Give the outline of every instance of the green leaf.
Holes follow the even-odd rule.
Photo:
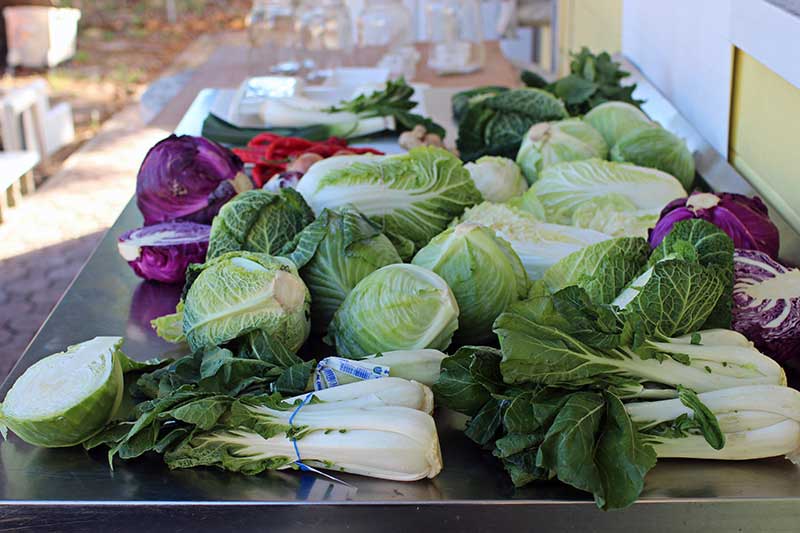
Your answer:
[[[465,432],[466,436],[481,446],[485,446],[494,440],[503,419],[503,401],[499,400],[489,400],[468,423]]]
[[[476,415],[486,403],[492,399],[491,394],[498,384],[499,371],[490,369],[491,364],[498,366],[501,357],[498,351],[492,348],[470,346],[460,348],[456,353],[442,360],[440,378],[433,388],[437,403],[456,411],[472,416]]]
[[[549,82],[536,72],[529,70],[522,70],[520,77],[522,83],[529,87],[543,89],[547,89]]]
[[[311,375],[316,365],[316,361],[313,360],[305,362],[299,362],[285,370],[275,382],[275,390],[287,396],[299,395],[307,391],[311,379]]]
[[[172,359],[168,359],[152,358],[145,361],[137,361],[130,358],[120,351],[117,351],[116,356],[119,357],[123,373],[146,371],[151,371],[161,367],[172,362]]]
[[[710,446],[716,450],[722,449],[725,445],[725,436],[721,429],[717,418],[713,413],[698,397],[693,391],[679,386],[678,391],[678,396],[682,404],[693,411],[693,421],[699,431],[704,437]]]
[[[585,101],[598,90],[598,85],[591,80],[574,74],[573,74],[560,79],[553,84],[552,91],[568,105],[580,104]]]
[[[177,420],[196,426],[200,429],[206,430],[214,427],[221,417],[227,410],[231,402],[230,398],[226,396],[210,396],[212,397],[203,398],[183,404],[169,411],[168,415]]]

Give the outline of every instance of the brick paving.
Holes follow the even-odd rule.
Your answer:
[[[7,211],[7,218],[0,226],[0,379],[4,378],[96,246],[102,236],[118,216],[134,192],[136,171],[148,148],[166,135],[165,131],[147,127],[143,124],[138,103],[126,108],[104,124],[98,135],[67,160],[61,170],[33,194],[25,197],[21,205]]]

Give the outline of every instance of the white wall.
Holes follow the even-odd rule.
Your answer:
[[[675,106],[721,154],[727,155],[730,112],[730,95],[732,64],[732,51],[730,37],[731,0],[674,0],[664,1],[642,0],[625,0],[623,4],[623,52]]]

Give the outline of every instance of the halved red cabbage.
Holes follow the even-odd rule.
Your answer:
[[[145,157],[137,175],[137,204],[144,217],[145,225],[175,220],[189,220],[201,223],[209,223],[222,205],[239,191],[240,184],[234,180],[238,176],[246,178],[242,173],[243,163],[233,152],[211,141],[201,137],[171,135],[152,147]],[[253,188],[251,182],[247,188]]]
[[[185,271],[190,263],[204,263],[209,241],[210,226],[191,222],[167,222],[128,231],[118,238],[118,252],[129,264],[137,275],[145,279],[169,283],[182,283],[185,278]]]
[[[756,344],[758,349],[780,362],[796,367],[800,366],[800,270],[782,265],[765,253],[754,250],[736,250],[734,257],[733,329],[743,334]]]
[[[649,241],[652,248],[656,247],[676,223],[683,220],[698,218],[711,222],[727,233],[732,239],[736,248],[759,250],[777,259],[779,247],[779,234],[777,228],[768,216],[768,209],[760,198],[731,193],[709,193],[695,192],[687,198],[682,198],[672,201],[662,210],[659,221],[649,234]]]

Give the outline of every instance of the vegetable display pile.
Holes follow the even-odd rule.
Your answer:
[[[0,407],[0,427],[37,446],[106,449],[108,461],[160,456],[169,468],[213,467],[249,475],[279,469],[327,470],[405,482],[434,477],[444,468],[433,405],[466,415],[465,435],[494,458],[516,488],[541,480],[556,480],[591,494],[600,509],[622,508],[636,502],[656,461],[668,458],[741,460],[800,455],[800,392],[788,387],[782,364],[797,365],[800,342],[800,271],[780,264],[778,232],[760,198],[694,191],[694,160],[684,142],[645,116],[609,55],[575,55],[571,75],[549,84],[527,72],[522,78],[533,88],[481,87],[454,96],[461,158],[437,146],[416,146],[404,154],[387,156],[332,138],[320,142],[262,133],[236,153],[253,166],[251,179],[236,154],[206,139],[172,136],[156,145],[144,160],[137,184],[137,200],[147,225],[119,236],[119,252],[140,277],[167,283],[184,283],[176,310],[151,321],[159,337],[177,344],[177,359],[135,362],[123,353],[121,337],[96,337],[35,363],[17,380]],[[390,117],[404,128],[436,125],[411,113],[410,88],[402,81],[324,111],[327,126]]]

